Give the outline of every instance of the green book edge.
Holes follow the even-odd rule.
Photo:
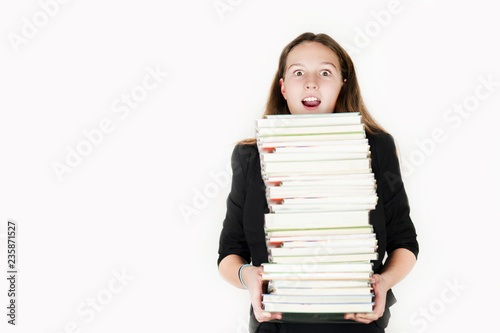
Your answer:
[[[362,226],[358,227],[348,227],[328,228],[306,228],[286,229],[269,229],[265,228],[265,231],[268,232],[282,231],[309,230],[322,230],[341,229],[363,229],[372,228],[372,226]]]
[[[351,323],[355,324],[357,322],[350,320],[346,320],[343,313],[282,313],[282,320],[273,320],[270,322],[285,323],[344,323]]]

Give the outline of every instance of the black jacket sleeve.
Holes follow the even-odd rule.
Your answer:
[[[400,166],[393,137],[389,134],[383,133],[385,144],[380,145],[378,153],[379,171],[380,175],[377,181],[377,185],[384,204],[384,210],[386,221],[387,243],[387,253],[389,254],[398,248],[405,248],[411,251],[417,258],[419,250],[415,228],[410,216],[410,209],[403,182],[401,177]]]
[[[217,263],[219,265],[223,258],[231,254],[235,254],[240,256],[250,263],[250,252],[244,232],[243,223],[243,210],[246,197],[246,177],[247,165],[242,165],[241,150],[245,148],[241,145],[236,145],[231,156],[232,176],[232,181],[231,190],[227,199],[227,210],[222,229],[219,242],[219,255]]]

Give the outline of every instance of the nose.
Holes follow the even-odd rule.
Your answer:
[[[314,90],[318,88],[318,84],[317,84],[316,80],[312,79],[314,78],[309,78],[309,80],[307,80],[305,84],[305,88],[308,90],[310,89],[314,89]]]

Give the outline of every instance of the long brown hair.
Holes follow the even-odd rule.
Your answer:
[[[326,34],[317,34],[306,32],[297,37],[284,48],[280,56],[278,69],[273,81],[263,117],[267,115],[286,114],[290,114],[287,103],[282,95],[279,82],[284,76],[287,58],[292,49],[297,45],[308,42],[316,42],[324,45],[330,48],[337,56],[339,61],[342,78],[346,80],[340,91],[334,108],[333,113],[356,112],[360,113],[364,124],[366,132],[373,135],[385,131],[375,120],[368,111],[363,101],[357,79],[353,62],[348,54],[336,41]],[[256,138],[241,140],[238,144],[256,144]]]

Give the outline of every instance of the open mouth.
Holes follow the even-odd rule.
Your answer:
[[[318,107],[321,102],[319,99],[319,98],[311,96],[312,97],[307,97],[302,100],[302,104],[308,108],[313,108]]]

